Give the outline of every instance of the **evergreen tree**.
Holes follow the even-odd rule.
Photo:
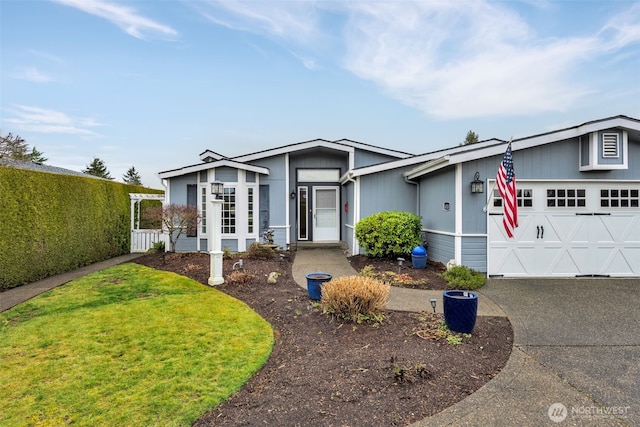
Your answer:
[[[476,143],[479,141],[479,137],[478,134],[470,130],[469,130],[466,136],[465,141],[460,145],[464,145]]]
[[[142,183],[141,178],[139,174],[135,169],[136,168],[132,166],[132,167],[128,169],[125,175],[123,175],[123,182],[127,184],[136,185],[142,185]]]
[[[96,157],[82,172],[91,175],[111,180],[113,180],[113,178],[108,171],[106,166],[102,160]]]
[[[47,159],[49,158],[44,157],[43,153],[38,151],[35,146],[33,146],[31,151],[28,155],[31,161],[35,163],[44,163],[49,160]]]

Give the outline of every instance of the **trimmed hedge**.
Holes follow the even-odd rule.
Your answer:
[[[371,257],[392,257],[409,255],[415,247],[421,244],[421,235],[422,227],[421,218],[417,215],[410,212],[394,211],[386,211],[377,213],[362,219],[356,224],[355,233],[360,245],[366,249],[366,254]]]
[[[129,193],[162,193],[162,191],[104,180],[71,175],[55,174],[2,166],[0,173],[0,290],[8,289],[130,252],[130,204]]]

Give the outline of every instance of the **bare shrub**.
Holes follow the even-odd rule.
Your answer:
[[[225,283],[233,285],[248,284],[253,282],[257,280],[257,276],[241,271],[235,270],[229,275],[225,279]]]
[[[345,276],[331,280],[322,286],[321,304],[324,312],[332,314],[339,318],[353,321],[357,323],[368,322],[380,323],[384,317],[384,311],[388,302],[390,286],[373,278],[358,276]]]
[[[149,208],[144,214],[145,220],[152,221],[158,221],[162,224],[163,232],[169,235],[170,245],[170,251],[175,252],[176,243],[183,233],[187,236],[195,236],[197,231],[197,226],[201,219],[197,206],[176,204],[171,204],[163,206],[157,206]]]

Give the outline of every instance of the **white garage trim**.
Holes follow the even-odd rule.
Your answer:
[[[513,239],[508,239],[502,225],[501,207],[491,196],[487,219],[487,270],[489,276],[532,277],[614,276],[621,277],[640,277],[640,181],[561,181],[519,180],[519,225]]]

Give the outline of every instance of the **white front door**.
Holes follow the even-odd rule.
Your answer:
[[[314,186],[313,189],[313,241],[319,242],[324,241],[339,241],[339,212],[338,208],[339,204],[339,187],[319,186]]]
[[[581,276],[640,276],[640,184],[636,182],[629,183],[585,182],[524,182],[518,182],[519,194],[519,225],[512,240],[506,237],[502,223],[501,207],[491,199],[488,223],[488,275],[544,277]]]

